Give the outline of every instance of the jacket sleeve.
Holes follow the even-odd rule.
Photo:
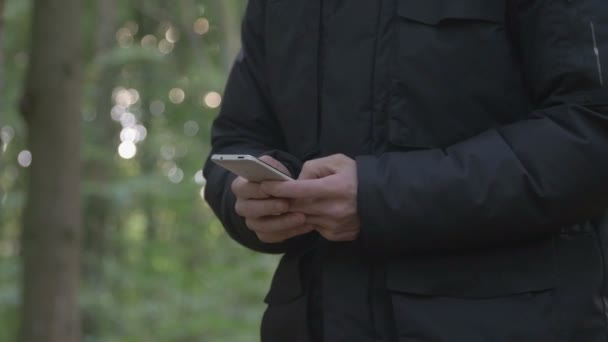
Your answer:
[[[231,71],[226,88],[222,109],[212,125],[212,147],[211,154],[248,154],[256,156],[268,154],[285,164],[296,177],[300,172],[301,162],[284,151],[285,142],[279,126],[268,102],[269,94],[264,74],[264,46],[263,35],[264,13],[262,0],[251,0],[248,4],[242,27],[242,49]],[[240,244],[257,251],[268,253],[282,253],[305,246],[317,236],[314,232],[279,243],[273,244],[263,243],[246,225],[244,219],[236,214],[234,207],[236,200],[230,187],[235,176],[207,159],[204,169],[204,174],[206,178],[205,199],[223,224],[229,235]]]
[[[557,1],[519,0],[516,40],[535,110],[525,120],[487,130],[481,134],[442,149],[387,153],[379,156],[361,156],[357,158],[359,185],[358,206],[362,224],[361,240],[370,250],[394,253],[423,253],[483,247],[538,238],[556,232],[564,227],[600,214],[608,207],[608,105],[607,78],[601,67],[608,68],[608,8],[604,0]]]

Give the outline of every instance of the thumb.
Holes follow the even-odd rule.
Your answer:
[[[322,158],[308,161],[304,165],[300,174],[298,178],[299,180],[310,179],[317,179],[329,176],[335,174],[336,170],[334,169],[333,164],[331,157]]]
[[[292,176],[291,172],[280,162],[279,161],[272,157],[267,155],[264,155],[258,158],[258,159],[262,161],[280,171],[290,176]]]

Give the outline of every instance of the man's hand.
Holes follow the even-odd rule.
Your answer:
[[[248,228],[255,232],[258,237],[262,242],[271,243],[276,243],[284,241],[290,238],[310,232],[315,229],[311,224],[307,224],[305,215],[300,213],[291,212],[289,200],[272,197],[261,190],[260,184],[251,182],[241,177],[237,177],[233,182],[231,188],[236,197],[235,209],[237,214],[245,218]],[[289,170],[283,165],[275,159],[269,156],[263,156],[258,158],[290,176]]]
[[[306,162],[297,181],[271,182],[263,182],[260,189],[265,194],[275,197],[292,199],[289,211],[306,214],[306,223],[314,225],[314,227],[322,236],[331,241],[351,241],[356,239],[360,230],[360,222],[357,211],[357,173],[356,162],[345,155],[339,154]]]

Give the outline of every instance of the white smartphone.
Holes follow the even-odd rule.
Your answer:
[[[238,175],[252,182],[273,181],[278,181],[293,180],[293,178],[257,158],[250,155],[220,154],[215,154],[210,158],[213,162]]]

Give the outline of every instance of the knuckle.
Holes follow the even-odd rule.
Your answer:
[[[326,207],[326,212],[327,216],[334,218],[341,218],[345,216],[346,216],[346,211],[345,206],[341,203],[335,203]]]

